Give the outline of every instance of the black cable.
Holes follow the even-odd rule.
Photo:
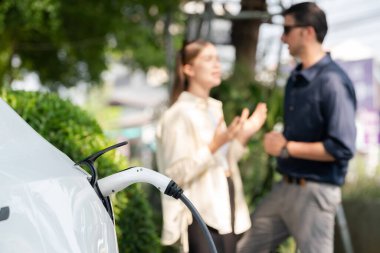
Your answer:
[[[183,194],[181,194],[181,196],[179,198],[189,209],[190,210],[200,226],[208,242],[208,245],[211,253],[217,253],[217,250],[213,240],[209,231],[206,225],[202,219],[200,215],[194,206],[187,197]]]
[[[202,219],[200,215],[194,206],[187,197],[183,194],[183,191],[172,179],[167,186],[164,193],[169,196],[170,196],[176,199],[180,199],[188,208],[190,210],[200,226],[202,231],[208,242],[209,250],[210,248],[211,253],[217,253],[217,251],[214,242],[208,229],[206,225]]]

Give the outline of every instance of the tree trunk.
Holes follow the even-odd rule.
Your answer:
[[[241,74],[246,75],[251,78],[254,76],[254,72],[256,60],[256,52],[258,40],[259,32],[259,28],[263,21],[260,17],[255,18],[252,14],[253,18],[239,19],[234,20],[232,25],[231,40],[236,50],[235,55],[235,67],[234,74],[240,76]],[[267,8],[266,1],[264,0],[241,0],[241,12],[248,11],[253,11],[266,12]]]

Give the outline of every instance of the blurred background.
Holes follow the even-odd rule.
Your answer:
[[[161,114],[166,110],[176,52],[184,41],[203,38],[216,44],[221,58],[223,71],[223,83],[211,94],[224,102],[226,120],[230,119],[244,107],[253,108],[258,101],[268,102],[269,116],[265,128],[249,143],[250,153],[241,163],[247,199],[252,209],[279,176],[275,173],[276,162],[263,153],[261,143],[262,135],[282,123],[282,100],[285,81],[295,63],[281,42],[282,26],[281,10],[300,1],[280,0],[214,0],[194,1],[180,0],[164,1],[142,0],[77,1],[67,0],[2,0],[0,4],[0,90],[55,93],[61,98],[72,102],[97,120],[107,137],[114,142],[129,140],[129,145],[122,152],[130,165],[140,165],[155,169],[155,125]],[[344,188],[344,205],[355,252],[377,252],[380,245],[380,230],[374,226],[379,222],[380,172],[380,35],[380,0],[320,0],[316,1],[327,14],[329,29],[324,46],[347,72],[355,84],[359,108],[357,114],[357,154],[351,162],[346,184]],[[153,210],[157,211],[153,217],[158,237],[160,222],[160,196],[147,187],[146,192]],[[284,246],[283,253],[295,246],[290,242]],[[358,222],[354,223],[354,217],[361,217]],[[165,253],[172,249],[159,249]],[[337,251],[342,250],[338,244]]]

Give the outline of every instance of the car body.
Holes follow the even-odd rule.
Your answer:
[[[96,192],[89,182],[90,175],[63,153],[43,138],[24,121],[10,106],[0,99],[0,252],[4,253],[11,252],[46,253],[57,252],[80,253],[109,252],[118,252],[117,241],[112,216],[106,208]]]

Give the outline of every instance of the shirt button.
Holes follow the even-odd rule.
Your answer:
[[[289,106],[289,110],[292,111],[294,110],[294,106]]]

